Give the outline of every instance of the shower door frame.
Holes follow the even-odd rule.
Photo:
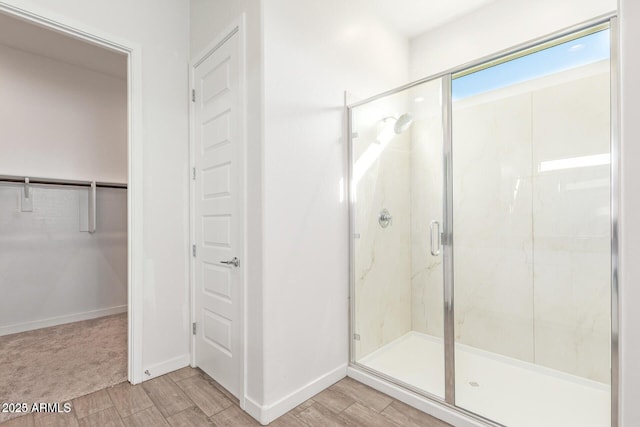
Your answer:
[[[617,11],[530,41],[445,71],[415,81],[396,88],[350,104],[346,103],[348,178],[346,191],[349,211],[349,348],[349,374],[360,373],[371,376],[386,383],[386,391],[395,391],[398,386],[414,398],[426,399],[445,409],[450,409],[458,416],[490,426],[503,425],[455,405],[455,333],[453,255],[453,228],[452,119],[451,81],[454,75],[467,71],[504,58],[606,23],[610,31],[610,173],[611,289],[611,340],[610,353],[611,375],[610,379],[611,427],[619,427],[619,240],[619,170],[620,142],[619,138],[620,116],[619,73],[619,32]],[[355,335],[355,224],[355,209],[353,181],[353,129],[352,112],[354,108],[432,81],[441,80],[442,94],[443,159],[443,275],[445,391],[445,399],[360,364],[355,359],[354,339]]]

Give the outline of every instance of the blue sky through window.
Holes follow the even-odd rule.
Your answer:
[[[453,80],[452,85],[452,97],[454,101],[529,80],[553,74],[562,71],[610,58],[610,46],[609,42],[610,30],[606,29],[583,37],[560,44],[513,60],[487,68]]]

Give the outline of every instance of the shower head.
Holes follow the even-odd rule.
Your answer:
[[[394,131],[396,134],[400,134],[407,130],[412,124],[413,120],[413,118],[411,114],[407,113],[405,113],[398,118],[394,126]]]
[[[379,144],[387,145],[395,136],[400,134],[407,130],[411,125],[413,121],[413,117],[408,112],[398,117],[388,116],[380,120],[375,142]]]

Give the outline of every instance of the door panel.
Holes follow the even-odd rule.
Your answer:
[[[241,118],[239,89],[238,36],[237,32],[194,69],[194,86],[196,93],[196,104],[194,110],[194,165],[195,169],[194,228],[196,251],[195,262],[195,316],[196,320],[195,357],[196,365],[236,396],[240,393],[241,364],[239,350],[240,342],[239,317],[240,310],[239,291],[242,278],[242,264],[236,266],[224,262],[241,257],[242,251],[242,163]]]
[[[351,109],[352,145],[352,203],[353,293],[354,297],[352,359],[358,365],[392,378],[397,382],[442,400],[445,396],[445,386],[443,290],[445,256],[441,234],[444,230],[443,105],[443,79],[435,79]]]
[[[496,65],[453,79],[453,238],[455,290],[455,405],[511,427],[561,426],[610,427],[611,270],[609,29],[595,28],[590,34],[568,37]]]

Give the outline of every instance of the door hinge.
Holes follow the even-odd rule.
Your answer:
[[[356,333],[354,333],[353,338],[356,341],[360,341],[360,335]]]
[[[192,179],[195,180],[196,180],[196,169],[194,166],[192,169]]]
[[[194,321],[192,324],[192,334],[195,335],[196,335],[196,324]]]
[[[192,89],[191,94],[192,102],[195,102],[196,100],[196,98],[195,89]]]
[[[196,257],[196,246],[194,243],[192,246],[192,253],[193,257]]]

